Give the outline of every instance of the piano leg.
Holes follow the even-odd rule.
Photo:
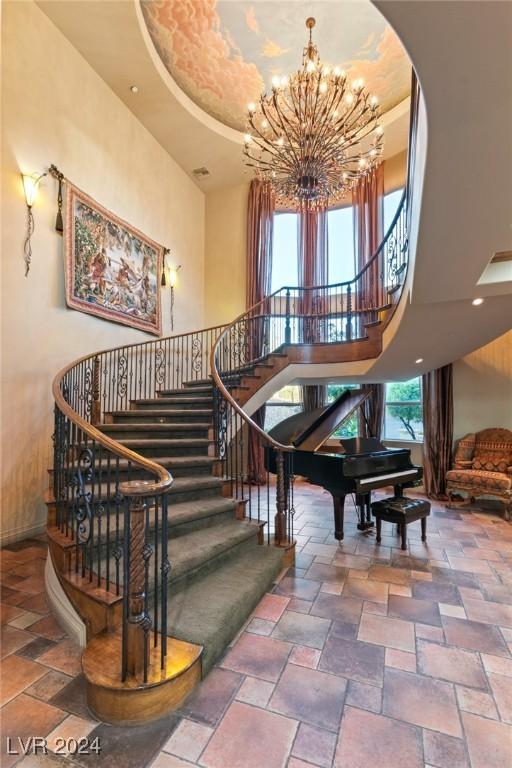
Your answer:
[[[357,525],[358,530],[365,531],[373,527],[374,524],[371,518],[370,494],[356,494],[356,507],[359,521]]]
[[[337,496],[333,495],[334,513],[334,520],[335,530],[334,535],[337,540],[341,541],[344,537],[344,512],[345,496]]]

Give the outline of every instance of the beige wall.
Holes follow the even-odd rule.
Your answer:
[[[78,186],[152,238],[171,248],[171,261],[181,265],[175,303],[175,332],[203,326],[204,254],[204,196],[33,2],[3,2],[2,59],[3,160],[2,183],[2,448],[3,534],[10,538],[35,531],[46,519],[42,493],[47,484],[46,470],[51,465],[52,404],[50,392],[52,378],[65,363],[94,350],[147,339],[146,334],[65,308],[61,238],[54,232],[56,187],[52,179],[45,179],[34,212],[36,228],[33,240],[33,262],[29,276],[25,279],[22,251],[26,216],[19,173],[39,171],[54,163]],[[170,333],[168,291],[163,298],[164,335]]]
[[[470,432],[478,431],[490,427],[501,427],[512,429],[512,330],[460,360],[454,363],[454,438],[457,439]]]
[[[206,321],[209,326],[230,321],[245,310],[246,221],[249,179],[246,183],[206,194],[205,272],[205,305]],[[404,184],[406,168],[406,151],[386,160],[385,171],[385,193],[391,192]]]

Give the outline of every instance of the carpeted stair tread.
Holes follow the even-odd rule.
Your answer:
[[[219,478],[209,475],[189,475],[191,476],[178,477],[174,478],[168,493],[171,505],[173,495],[188,493],[192,494],[207,490],[221,490],[224,482],[223,478]],[[106,503],[108,496],[108,487],[107,483],[100,483],[95,485],[94,497],[96,501]],[[110,487],[110,498],[114,504],[115,488]],[[120,483],[128,481],[128,478],[123,478]],[[193,501],[192,497],[189,501]]]
[[[207,575],[197,579],[189,585],[185,579],[179,592],[174,592],[171,587],[169,594],[168,623],[168,634],[204,646],[203,665],[204,676],[236,635],[258,603],[264,593],[268,591],[282,567],[282,553],[278,548],[255,545],[245,549],[242,557],[229,560]]]
[[[156,393],[158,397],[162,397],[185,396],[184,393],[189,391],[182,388],[172,388],[168,389],[164,389],[158,390]],[[211,383],[209,384],[205,384],[197,385],[193,386],[193,391],[198,394],[202,393],[211,394],[213,387]]]
[[[185,456],[156,457],[154,461],[167,469],[172,473],[173,468],[210,466],[218,459],[205,455],[189,455]],[[126,472],[130,463],[133,470],[135,467],[134,463],[124,459],[120,459],[118,464],[113,461],[110,462],[111,472],[118,466],[120,471]],[[101,466],[105,472],[109,464],[108,459],[102,458],[101,462],[95,461],[95,468]]]
[[[210,422],[200,423],[202,422],[180,423],[173,424],[148,422],[146,423],[122,423],[104,424],[99,427],[103,433],[130,431],[147,431],[154,432],[179,431],[202,430],[207,431],[211,426]]]
[[[153,398],[140,398],[129,401],[136,406],[139,405],[159,405],[166,404],[173,405],[196,404],[200,403],[202,407],[206,403],[213,402],[213,397],[202,397],[200,398],[188,396],[165,397]]]
[[[129,438],[116,441],[130,448],[139,446],[144,447],[167,447],[177,447],[181,446],[186,447],[202,446],[209,445],[211,441],[206,438],[172,438],[168,439],[160,438],[153,439],[147,438]]]
[[[145,409],[141,411],[136,409],[120,410],[112,411],[107,414],[116,417],[131,419],[132,418],[154,418],[163,417],[167,418],[178,417],[182,417],[184,413],[183,409],[160,409],[156,407],[155,409]],[[213,409],[196,409],[192,411],[188,409],[184,412],[188,418],[195,417],[203,416],[207,418],[212,415]],[[157,405],[158,401],[153,401]]]

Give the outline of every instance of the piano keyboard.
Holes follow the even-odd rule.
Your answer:
[[[363,485],[387,480],[391,480],[394,478],[404,478],[411,475],[417,475],[417,469],[413,469],[395,473],[388,474],[386,475],[374,476],[363,479],[358,479],[359,486]]]

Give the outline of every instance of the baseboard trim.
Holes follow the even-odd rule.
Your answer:
[[[86,626],[73,607],[62,587],[54,568],[53,562],[50,553],[48,553],[45,569],[45,583],[47,596],[53,610],[59,623],[73,641],[77,643],[80,647],[85,647],[87,642],[86,637]]]
[[[21,540],[42,534],[46,529],[46,517],[45,520],[36,524],[20,526],[16,528],[9,529],[0,533],[0,547],[3,547]]]

